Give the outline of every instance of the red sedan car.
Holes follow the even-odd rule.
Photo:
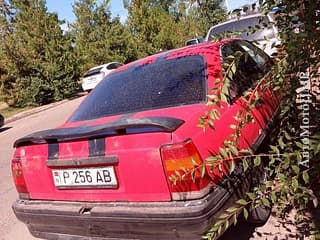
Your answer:
[[[172,175],[182,170],[186,171],[204,163],[213,153],[218,152],[223,143],[232,132],[230,125],[234,123],[236,113],[244,107],[244,93],[249,89],[270,70],[270,59],[265,53],[246,41],[230,39],[218,42],[195,45],[160,53],[120,67],[104,79],[87,97],[66,123],[55,129],[37,132],[17,140],[14,145],[16,149],[12,161],[12,172],[19,198],[13,205],[13,209],[18,219],[27,224],[32,235],[39,238],[56,239],[201,239],[201,235],[206,232],[219,214],[232,205],[250,188],[250,174],[236,169],[232,175],[227,177],[220,171],[207,167],[205,174],[199,174],[177,181],[172,181]],[[246,57],[241,57],[237,70],[229,86],[228,102],[221,102],[220,119],[215,121],[215,130],[211,129],[204,131],[198,127],[200,117],[207,109],[208,96],[222,77],[222,65],[226,58],[238,51],[246,53]],[[267,130],[276,112],[279,102],[271,90],[265,90],[260,93],[261,101],[251,113],[254,121],[243,128],[238,148],[249,148],[256,151],[267,134]]]

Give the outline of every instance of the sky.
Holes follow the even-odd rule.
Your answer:
[[[70,23],[74,21],[75,21],[75,17],[72,11],[72,6],[75,0],[47,0],[47,7],[49,12],[57,12],[60,20],[65,20]],[[113,17],[119,15],[122,21],[124,21],[126,17],[127,12],[125,8],[124,10],[123,4],[123,0],[111,0],[110,6],[111,12]],[[227,0],[227,5],[230,11],[231,10],[237,8],[245,4],[251,3],[255,1],[253,0]]]
[[[72,6],[75,1],[76,0],[47,0],[47,7],[49,12],[57,12],[60,20],[65,20],[70,23],[71,22],[75,21],[75,17],[73,13],[73,10]],[[110,7],[113,18],[114,17],[118,15],[120,16],[122,20],[125,20],[127,12],[126,9],[124,9],[122,0],[111,0]]]

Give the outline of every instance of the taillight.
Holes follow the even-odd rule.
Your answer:
[[[210,179],[206,173],[206,169],[203,165],[204,163],[197,149],[192,141],[189,139],[181,143],[165,145],[161,147],[161,157],[163,162],[167,177],[169,186],[171,191],[173,200],[179,200],[194,199],[201,198],[209,192],[211,188]]]
[[[11,167],[13,179],[18,193],[19,193],[19,197],[22,199],[29,199],[29,193],[26,184],[23,174],[21,161],[19,156],[14,156],[13,160],[11,162]]]

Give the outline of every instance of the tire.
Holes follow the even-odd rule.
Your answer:
[[[271,208],[262,205],[258,207],[249,212],[248,218],[247,220],[248,222],[257,226],[261,226],[265,224],[268,220],[271,214],[272,210]]]
[[[270,216],[272,211],[272,207],[267,207],[263,205],[261,205],[257,207],[248,212],[248,218],[247,220],[248,222],[257,226],[261,226],[265,224],[268,220]],[[266,182],[267,181],[267,177],[264,168],[263,163],[258,167],[256,167],[254,173],[253,171],[251,186],[251,190],[252,190],[256,187],[257,187],[261,184]]]

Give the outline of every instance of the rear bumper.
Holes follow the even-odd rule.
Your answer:
[[[84,81],[83,79],[82,86],[82,87],[84,91],[91,90],[94,88],[95,88],[95,86],[103,79],[85,79]]]
[[[201,235],[205,233],[210,227],[215,218],[221,214],[224,210],[234,204],[237,199],[241,198],[242,194],[250,185],[243,180],[240,187],[238,183],[231,188],[218,186],[204,198],[190,201],[157,202],[133,203],[116,202],[110,203],[72,202],[27,200],[17,200],[13,205],[13,209],[18,219],[27,224],[29,230],[33,236],[48,239],[90,239],[169,239],[188,239],[192,240],[201,239]]]

